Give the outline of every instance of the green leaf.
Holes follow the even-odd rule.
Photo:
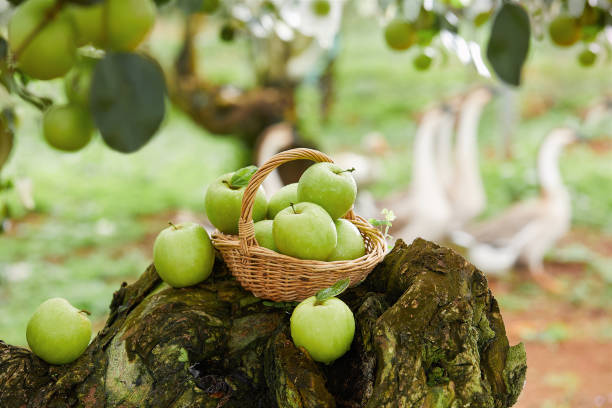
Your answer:
[[[14,130],[13,125],[14,119],[12,110],[6,109],[0,112],[0,170],[8,160],[13,147],[14,141]]]
[[[253,165],[248,166],[235,171],[230,181],[230,187],[235,188],[239,188],[247,186],[251,178],[258,168]]]
[[[350,283],[350,279],[348,277],[337,282],[332,286],[328,288],[320,290],[316,295],[316,302],[321,303],[331,298],[339,295],[347,289]]]
[[[370,219],[369,220],[370,224],[377,227],[382,226],[387,226],[391,227],[392,225],[391,221],[387,220],[380,220],[372,218]]]
[[[93,76],[90,93],[90,106],[94,120],[106,144],[113,149],[125,153],[131,153],[141,148],[153,137],[161,124],[165,114],[165,99],[166,87],[163,73],[157,62],[150,58],[134,53],[108,53],[96,66]]]
[[[487,57],[493,69],[501,80],[511,85],[519,86],[521,79],[521,74],[522,68],[528,53],[530,40],[530,24],[528,15],[524,8],[520,5],[515,3],[505,2],[495,17],[487,49]]]

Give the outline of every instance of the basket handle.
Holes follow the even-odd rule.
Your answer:
[[[276,168],[285,163],[296,160],[304,159],[311,160],[315,162],[333,162],[332,158],[321,152],[313,149],[303,148],[297,148],[280,152],[274,155],[255,172],[251,178],[245,190],[242,200],[241,213],[238,225],[240,246],[243,253],[248,254],[248,247],[256,244],[254,224],[252,217],[252,212],[256,194],[264,179]],[[352,220],[356,218],[351,208],[344,218]]]

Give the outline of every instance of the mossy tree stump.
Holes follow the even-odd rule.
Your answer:
[[[240,287],[221,261],[216,262],[213,277],[196,287],[177,289],[164,287],[152,266],[132,285],[123,285],[114,295],[107,324],[80,359],[66,366],[50,366],[24,349],[0,342],[0,407],[8,407],[282,407],[343,407],[392,408],[509,407],[514,404],[523,386],[526,369],[526,355],[522,344],[510,347],[497,303],[489,290],[485,276],[453,251],[423,240],[417,240],[408,247],[400,240],[384,260],[362,284],[345,292],[341,297],[353,310],[356,320],[356,333],[351,351],[329,366],[316,363],[302,350],[293,345],[288,328],[291,308],[262,302]]]

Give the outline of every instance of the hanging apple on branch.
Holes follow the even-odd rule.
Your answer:
[[[156,19],[156,4],[151,0],[28,0],[19,3],[8,23],[8,41],[0,40],[7,51],[1,54],[2,85],[43,111],[43,135],[49,145],[59,150],[70,152],[79,150],[88,144],[97,128],[106,144],[115,150],[127,153],[137,150],[150,140],[161,124],[165,111],[165,81],[161,69],[155,60],[136,51],[151,30]],[[64,77],[68,105],[51,106],[52,101],[32,94],[26,89],[29,80],[47,80]]]
[[[522,68],[527,56],[532,36],[537,39],[548,37],[555,46],[575,48],[578,63],[588,68],[611,53],[612,17],[609,2],[605,0],[540,2],[536,1],[464,0],[425,0],[421,1],[381,0],[373,7],[367,2],[317,0],[281,1],[149,0],[10,0],[13,10],[7,26],[7,39],[0,37],[0,82],[6,89],[44,112],[44,137],[52,147],[65,151],[76,151],[86,146],[97,128],[109,148],[126,153],[134,152],[146,144],[157,133],[165,114],[166,82],[159,64],[139,48],[153,28],[160,7],[181,9],[187,16],[199,13],[212,14],[221,21],[220,36],[224,41],[232,41],[238,36],[246,36],[254,48],[272,39],[289,46],[296,58],[312,46],[318,49],[318,55],[333,60],[344,9],[353,5],[379,18],[383,27],[381,35],[392,50],[414,52],[413,66],[416,70],[425,71],[439,64],[446,53],[455,53],[463,64],[472,64],[481,75],[490,76],[492,70],[504,83],[520,85]],[[28,88],[30,80],[48,80],[64,77],[68,104],[50,109],[53,100],[32,93]],[[271,70],[254,61],[253,67],[261,84],[283,82],[272,73],[287,69]],[[487,44],[480,44],[466,36],[466,30],[489,30]],[[240,133],[241,128],[213,126],[215,133]],[[289,65],[291,58],[276,61],[270,53],[267,63]],[[307,47],[298,47],[305,37],[312,40]],[[263,127],[269,125],[270,118],[261,118]],[[305,78],[306,72],[294,72],[297,78]],[[256,128],[252,133],[258,135],[263,129]],[[273,105],[277,111],[285,108]]]
[[[380,1],[378,11],[384,26],[384,39],[389,48],[396,51],[415,49],[414,65],[417,70],[424,71],[442,55],[449,52],[457,55],[462,63],[472,65],[482,76],[491,76],[481,53],[481,45],[470,39],[470,33],[486,25],[490,31],[486,47],[486,60],[499,79],[511,85],[519,85],[522,67],[526,58],[532,34],[539,40],[546,32],[554,46],[569,47],[582,41],[582,50],[576,57],[582,66],[591,66],[604,51],[610,55],[611,34],[603,31],[612,25],[610,3],[606,1],[555,1],[545,2],[527,1],[521,2],[515,1],[429,0],[408,2],[401,0]]]

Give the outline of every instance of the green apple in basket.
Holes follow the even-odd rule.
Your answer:
[[[350,260],[358,258],[365,255],[365,245],[363,237],[356,226],[348,220],[344,219],[338,219],[334,221],[337,233],[337,245],[327,260],[331,261]]]
[[[335,164],[326,162],[313,164],[305,171],[300,178],[298,184],[298,198],[300,202],[311,202],[319,205],[325,209],[333,219],[338,219],[345,215],[352,207],[355,201],[357,190],[356,183],[351,173],[354,169],[344,170]]]
[[[274,219],[273,226],[274,241],[280,253],[302,259],[326,261],[336,246],[337,236],[335,225],[328,213],[319,205],[308,202],[301,202],[294,205],[293,204],[278,213]]]
[[[286,208],[290,206],[291,203],[295,204],[299,202],[297,195],[298,183],[294,183],[286,185],[273,194],[268,203],[268,218],[273,220],[277,213]]]
[[[321,290],[317,294],[304,300],[294,309],[290,321],[291,334],[294,344],[298,347],[303,347],[315,361],[322,362],[328,364],[345,354],[350,348],[355,333],[355,322],[353,314],[349,307],[341,300],[336,297],[348,287],[350,282],[348,278],[338,282],[330,288]]]
[[[262,220],[254,224],[255,237],[259,245],[274,251],[279,252],[275,244],[273,236],[273,220]]]
[[[208,188],[205,199],[205,205],[206,213],[211,223],[222,232],[227,234],[238,235],[238,222],[241,212],[242,198],[250,179],[257,169],[255,166],[249,166],[231,173],[225,174],[216,179]],[[268,203],[266,198],[264,189],[260,186],[254,201],[252,216],[254,222],[260,221],[266,217]]]

